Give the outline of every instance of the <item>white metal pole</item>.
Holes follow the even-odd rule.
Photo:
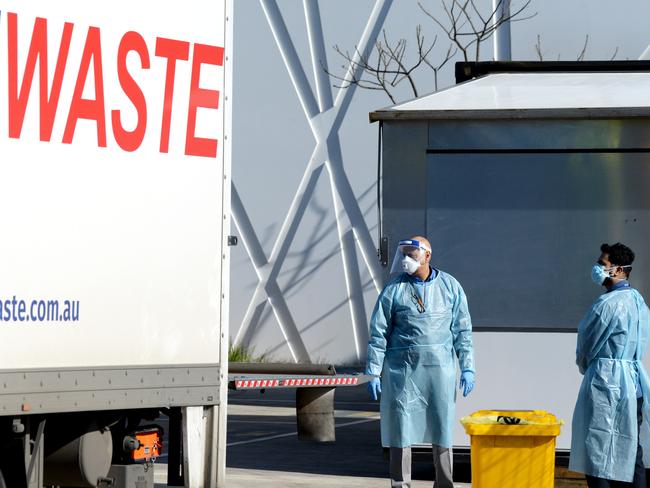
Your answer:
[[[494,33],[494,61],[509,61],[512,59],[511,50],[510,12],[510,0],[493,0],[494,23],[497,27]]]
[[[319,107],[321,113],[326,111],[333,106],[333,101],[329,76],[326,71],[327,69],[327,59],[319,7],[318,0],[303,0],[308,34],[309,44],[315,81]]]
[[[650,60],[650,45],[648,45],[638,59],[641,60]]]

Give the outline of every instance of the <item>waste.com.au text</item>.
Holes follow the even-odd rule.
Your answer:
[[[79,301],[71,300],[60,300],[52,299],[46,300],[40,299],[28,300],[18,299],[15,295],[11,298],[4,299],[0,298],[0,322],[75,322],[79,320],[79,313],[80,305]]]

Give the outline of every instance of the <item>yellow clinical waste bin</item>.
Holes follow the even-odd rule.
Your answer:
[[[553,488],[554,484],[556,438],[559,434],[562,423],[553,414],[539,410],[528,411],[482,410],[462,418],[461,422],[471,439],[471,467],[473,488]]]

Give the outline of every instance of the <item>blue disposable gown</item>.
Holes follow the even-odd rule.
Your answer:
[[[569,469],[604,479],[632,482],[638,439],[637,429],[637,382],[641,385],[644,401],[641,435],[645,467],[650,466],[650,431],[648,427],[650,408],[650,386],[647,374],[641,362],[650,336],[650,313],[641,295],[635,289],[625,288],[601,295],[580,324],[578,331],[576,361],[580,371],[584,375],[573,416],[571,453]]]
[[[458,356],[461,369],[474,371],[474,365],[470,315],[462,286],[451,275],[439,271],[434,279],[425,282],[417,281],[404,273],[391,280],[380,294],[371,319],[366,373],[381,376],[382,393],[380,406],[382,444],[386,447],[405,447],[420,443],[428,443],[451,448],[454,417],[456,372],[454,353]],[[413,294],[415,288],[425,304],[425,313],[419,313]]]

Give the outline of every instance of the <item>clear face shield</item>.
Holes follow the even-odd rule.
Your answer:
[[[421,265],[425,263],[426,257],[426,252],[431,253],[431,250],[425,245],[419,241],[409,239],[400,241],[393,259],[390,274],[395,274],[405,272],[410,275],[414,274]]]

